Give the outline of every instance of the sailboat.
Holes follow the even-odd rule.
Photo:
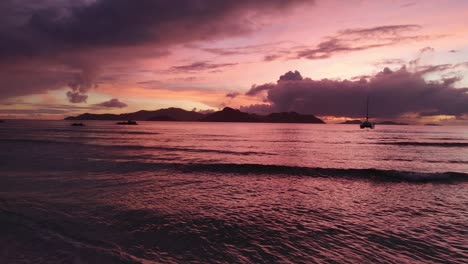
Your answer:
[[[367,97],[366,106],[366,120],[360,124],[360,128],[362,129],[367,128],[374,129],[375,125],[375,124],[369,121],[369,97]]]

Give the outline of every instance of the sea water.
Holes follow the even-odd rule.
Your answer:
[[[8,120],[0,125],[0,263],[26,262],[99,263],[178,263],[183,262],[214,263],[335,262],[380,263],[466,263],[468,259],[468,127],[378,126],[373,130],[362,130],[356,125],[157,122],[141,122],[136,126],[119,126],[109,121],[87,121],[85,127],[72,127],[68,121],[34,121]]]

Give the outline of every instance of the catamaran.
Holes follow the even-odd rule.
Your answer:
[[[362,129],[367,128],[374,129],[375,125],[375,124],[369,121],[369,97],[367,97],[366,106],[366,120],[360,124],[360,128]]]

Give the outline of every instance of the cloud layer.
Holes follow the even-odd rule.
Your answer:
[[[202,71],[215,72],[220,70],[224,68],[231,67],[232,67],[238,64],[236,63],[212,63],[205,61],[198,61],[200,62],[196,62],[186,65],[175,66],[170,69],[169,68],[169,72],[176,73],[194,73]]]
[[[167,55],[168,47],[197,41],[205,41],[223,37],[237,36],[258,30],[258,24],[251,22],[260,17],[282,12],[300,3],[314,1],[302,0],[261,0],[257,1],[241,0],[175,0],[171,1],[161,0],[97,0],[93,1],[83,0],[26,0],[22,1],[12,0],[2,0],[0,4],[0,99],[9,97],[42,92],[65,87],[69,84],[70,89],[67,93],[68,100],[73,103],[84,102],[87,97],[86,92],[93,88],[98,79],[98,69],[104,69],[111,63],[123,63],[127,65],[137,58],[143,59]],[[82,75],[82,79],[91,85],[77,83],[77,75]]]
[[[95,105],[96,106],[100,107],[113,108],[123,108],[129,106],[126,103],[122,102],[115,98]]]
[[[344,29],[324,38],[317,44],[299,44],[296,42],[288,42],[284,41],[250,46],[245,46],[230,48],[204,48],[201,50],[222,56],[254,54],[261,54],[264,61],[268,62],[281,59],[283,60],[300,59],[318,60],[330,58],[336,55],[340,54],[396,45],[402,43],[435,39],[443,37],[445,35],[427,35],[421,34],[422,26],[415,24],[391,24],[371,27],[357,28],[350,28]],[[431,50],[425,50],[421,52],[426,52]]]
[[[171,1],[157,0],[112,0],[80,1],[24,0],[26,1],[4,0],[1,7],[2,26],[0,33],[1,44],[0,57],[30,56],[48,54],[73,49],[84,49],[100,47],[139,45],[146,43],[161,45],[178,44],[196,40],[204,40],[221,36],[228,36],[245,33],[255,29],[247,20],[251,17],[277,11],[281,11],[304,0],[260,0],[256,1],[240,0],[226,0],[222,1],[212,0],[175,0]]]
[[[289,72],[284,75],[276,82],[252,87],[246,94],[250,96],[261,96],[265,94],[264,100],[268,103],[243,107],[241,110],[260,113],[282,111],[294,111],[302,113],[324,116],[361,117],[365,116],[365,103],[368,95],[370,99],[371,105],[370,115],[374,117],[397,117],[407,114],[417,113],[422,116],[446,115],[461,116],[468,113],[468,88],[454,88],[453,85],[457,80],[426,81],[423,77],[424,71],[412,72],[408,71],[405,66],[397,70],[393,71],[388,68],[367,79],[363,78],[359,80],[315,80],[308,78],[302,78],[299,72]]]
[[[317,59],[322,59],[329,58],[337,54],[348,52],[359,51],[376,48],[395,45],[402,42],[424,40],[434,38],[439,36],[431,36],[416,34],[416,32],[422,28],[420,25],[410,24],[406,24],[402,25],[387,25],[374,27],[364,28],[345,29],[319,43],[316,47],[301,49],[296,52],[296,58]]]

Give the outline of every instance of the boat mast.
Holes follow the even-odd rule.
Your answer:
[[[369,96],[367,96],[366,107],[366,120],[367,122],[369,118],[368,114],[369,106]]]

